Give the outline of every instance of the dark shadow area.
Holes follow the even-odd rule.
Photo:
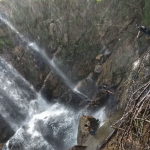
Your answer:
[[[14,131],[13,130],[7,122],[7,119],[5,122],[5,120],[1,114],[0,115],[0,143],[5,143],[14,135]]]

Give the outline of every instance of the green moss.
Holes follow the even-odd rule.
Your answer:
[[[113,71],[112,76],[112,84],[116,84],[115,85],[119,83],[124,76],[126,71],[126,69],[124,68],[117,68],[115,69],[117,70]]]
[[[0,48],[7,46],[12,46],[12,43],[10,39],[6,37],[0,37]]]
[[[0,38],[0,47],[3,47],[5,44],[4,40],[1,40]]]
[[[150,1],[148,0],[145,1],[144,14],[144,23],[148,25],[150,25]]]
[[[144,75],[144,74],[141,70],[139,73],[139,76],[138,76],[140,80]]]
[[[9,38],[5,37],[0,37],[0,54],[3,54],[4,53],[6,48],[14,46],[13,45],[13,44]]]

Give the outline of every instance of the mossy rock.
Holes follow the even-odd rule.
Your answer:
[[[143,78],[144,76],[144,72],[140,71],[138,75],[139,79]]]
[[[117,68],[114,72],[113,70],[112,79],[112,84],[115,85],[119,84],[123,78],[125,74],[125,68]]]
[[[5,52],[4,49],[4,48],[8,47],[12,47],[13,45],[13,44],[9,38],[5,37],[0,37],[0,54],[3,54]]]

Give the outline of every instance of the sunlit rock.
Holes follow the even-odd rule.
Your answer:
[[[54,23],[50,23],[49,28],[49,35],[52,36],[54,35],[54,30],[55,24]]]
[[[98,54],[100,55],[97,55],[95,59],[98,60],[100,60],[103,56],[103,54]]]
[[[102,65],[97,64],[95,67],[94,72],[99,73],[103,72],[102,71]]]
[[[140,64],[140,60],[136,60],[133,64],[133,70],[137,69],[138,68]]]

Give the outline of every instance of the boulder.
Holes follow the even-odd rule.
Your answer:
[[[95,59],[98,60],[100,60],[103,56],[103,54],[98,54],[100,55],[97,55]]]
[[[94,72],[97,73],[101,73],[102,71],[102,65],[98,64],[95,66]]]
[[[78,145],[86,146],[86,142],[90,137],[91,136],[88,132],[86,128],[85,129],[84,125],[87,124],[93,129],[96,131],[97,130],[99,125],[98,120],[91,116],[83,116],[85,115],[81,116],[80,120],[79,121],[78,131],[77,140]]]

